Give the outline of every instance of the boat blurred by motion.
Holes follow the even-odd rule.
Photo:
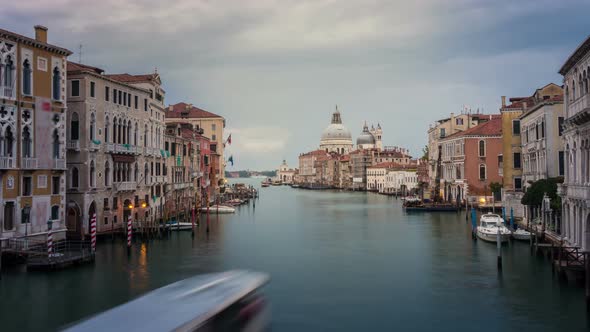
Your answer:
[[[70,327],[65,330],[71,332],[94,331],[148,332],[153,331],[194,331],[198,332],[211,331],[250,331],[255,332],[268,330],[270,322],[270,309],[266,301],[257,291],[269,280],[269,276],[263,273],[246,271],[229,271],[227,272],[195,276],[160,288],[129,302],[104,312]]]

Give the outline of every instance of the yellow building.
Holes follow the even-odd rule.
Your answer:
[[[65,146],[66,74],[67,56],[72,53],[68,50],[47,43],[47,28],[35,25],[35,39],[0,29],[0,206],[0,238],[17,238],[27,236],[39,236],[44,238],[50,220],[57,239],[65,237],[65,185],[66,151]]]

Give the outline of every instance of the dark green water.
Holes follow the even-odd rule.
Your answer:
[[[262,188],[255,210],[251,205],[241,207],[236,215],[211,218],[211,231],[207,237],[203,226],[193,241],[189,232],[173,233],[169,239],[135,243],[131,257],[127,256],[123,240],[103,241],[99,245],[95,264],[53,273],[25,273],[22,267],[4,269],[0,287],[0,331],[29,331],[54,330],[68,323],[127,301],[147,291],[195,274],[239,268],[266,271],[271,275],[272,281],[264,290],[272,305],[274,331],[525,331],[582,331],[588,328],[582,288],[562,284],[553,279],[549,262],[530,256],[528,244],[514,243],[503,248],[504,268],[500,275],[496,270],[496,245],[480,242],[474,243],[463,214],[404,214],[399,201],[389,197],[363,193],[306,191],[284,187]]]

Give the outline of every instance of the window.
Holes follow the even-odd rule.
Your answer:
[[[122,94],[123,94],[121,90],[119,90],[118,93],[118,103],[119,105],[123,104]]]
[[[57,129],[55,129],[53,133],[52,149],[53,151],[52,155],[54,159],[59,159],[60,157],[60,148],[59,133]]]
[[[456,125],[462,125],[464,124],[463,119],[464,118],[456,118]]]
[[[216,124],[213,124],[211,125],[212,131],[216,131]]]
[[[104,217],[104,224],[107,225],[108,223],[108,217]]]
[[[31,64],[30,64],[28,59],[24,61],[23,66],[23,81],[22,86],[23,84],[22,90],[24,95],[31,95],[31,85],[32,75]]]
[[[512,131],[513,135],[520,135],[520,120],[513,120],[512,123]]]
[[[32,142],[31,133],[29,128],[28,126],[23,129],[23,133],[22,144],[23,142],[22,151],[23,157],[28,158],[32,157]]]
[[[70,139],[73,140],[79,140],[79,118],[77,113],[75,111],[72,115],[71,119],[70,132]]]
[[[558,117],[558,124],[559,136],[561,136],[563,135],[564,117]]]
[[[127,94],[127,106],[130,107],[131,107],[131,94]]]
[[[90,97],[95,98],[95,82],[90,82]]]
[[[165,142],[165,150],[168,151],[169,151],[169,142]]]
[[[536,141],[537,140],[539,140],[539,126],[538,122],[535,126]]]
[[[90,140],[95,140],[95,136],[96,118],[94,113],[91,113],[90,118],[90,127],[89,131],[90,135]]]
[[[117,216],[115,216],[117,215],[113,216],[113,223],[116,224],[117,222]]]
[[[72,188],[78,188],[79,186],[79,173],[77,168],[75,166],[72,170],[71,185]]]
[[[113,210],[117,210],[118,208],[118,197],[113,197],[112,208]],[[116,215],[114,218],[114,222],[116,223]]]
[[[38,175],[37,178],[37,188],[47,188],[47,175]]]
[[[29,176],[24,176],[23,178],[23,182],[22,195],[25,196],[31,196],[32,194],[32,178]]]
[[[111,89],[107,86],[105,86],[105,101],[109,101],[109,97],[110,93],[109,89]]]
[[[486,166],[483,164],[482,163],[479,167],[479,179],[481,180],[485,180],[486,178]]]
[[[187,147],[184,143],[183,145],[183,156],[186,156],[187,154]]]
[[[110,184],[110,178],[111,174],[110,165],[108,161],[107,160],[105,164],[105,168],[104,183],[105,187],[108,187]]]
[[[517,190],[522,190],[522,179],[519,177],[515,177],[514,180],[514,189]]]
[[[123,99],[122,104],[125,106],[127,106],[127,92],[123,92]]]
[[[564,151],[559,151],[558,156],[559,170],[559,175],[562,176],[564,175]]]
[[[13,229],[14,225],[15,203],[13,202],[6,202],[4,206],[4,230],[9,231]]]
[[[14,137],[11,126],[6,126],[4,137],[0,137],[0,150],[2,153],[3,151],[2,156],[8,157],[12,157],[13,155],[14,141]]]
[[[58,176],[53,176],[52,179],[52,194],[55,195],[59,195],[60,193],[60,177]]]
[[[61,85],[60,87],[61,74],[58,68],[59,67],[55,67],[53,71],[52,89],[53,91],[52,95],[54,100],[60,100],[61,98],[61,91],[60,93]]]
[[[479,157],[485,157],[486,153],[486,149],[485,142],[484,140],[480,140],[478,144],[478,147]]]
[[[109,117],[107,115],[105,119],[104,135],[104,139],[105,143],[108,143],[109,141],[109,125],[110,125],[109,121]]]
[[[211,144],[210,146],[210,150],[213,152],[217,152],[217,148],[216,150],[217,144]]]
[[[138,96],[136,96],[138,95],[134,96],[134,108],[137,109],[138,109]]]
[[[174,156],[176,155],[176,143],[171,143],[171,155]]]
[[[55,205],[51,207],[51,220],[59,220],[59,206]]]
[[[440,131],[440,138],[444,138],[446,135],[445,128],[441,128]]]
[[[115,103],[116,105],[117,101],[117,89],[113,89],[113,103]]]
[[[147,99],[144,99],[144,111],[147,112],[148,110],[148,103]]]
[[[541,138],[544,138],[545,136],[545,128],[544,121],[542,121],[541,124]]]
[[[521,153],[513,153],[513,168],[518,169],[522,168],[521,167]]]

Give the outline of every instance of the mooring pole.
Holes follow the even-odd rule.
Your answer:
[[[587,311],[590,312],[590,252],[586,252],[584,253],[585,265],[585,296],[587,307]]]
[[[497,235],[497,264],[498,270],[502,270],[502,265],[501,246],[501,234],[500,229],[498,226]]]

